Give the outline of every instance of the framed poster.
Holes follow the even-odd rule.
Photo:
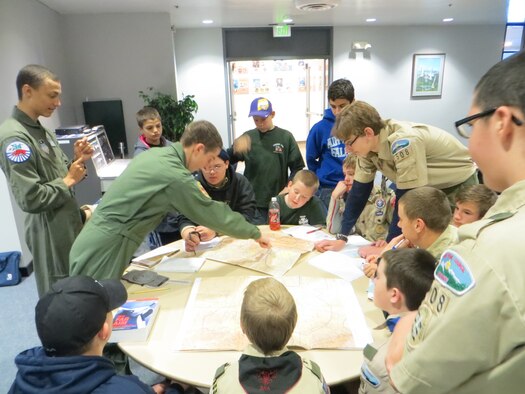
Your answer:
[[[413,57],[412,80],[411,97],[431,97],[435,96],[440,97],[442,94],[442,89],[444,72],[445,54],[441,53],[442,54],[414,54]]]

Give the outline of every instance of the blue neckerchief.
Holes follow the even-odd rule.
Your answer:
[[[399,314],[395,316],[389,316],[386,321],[386,325],[390,332],[394,332],[393,331],[400,318]]]

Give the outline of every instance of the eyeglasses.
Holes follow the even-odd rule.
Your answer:
[[[351,142],[348,142],[348,140],[344,142],[345,146],[349,148],[353,147],[352,146],[355,142],[360,136],[356,136]]]
[[[473,126],[472,122],[477,119],[485,117],[490,116],[498,109],[496,108],[492,108],[470,116],[455,122],[455,126],[459,135],[465,138],[470,138],[472,132]],[[518,126],[523,125],[523,121],[520,120],[513,115],[512,116],[512,121]]]
[[[221,170],[224,166],[225,165],[218,164],[210,167],[208,167],[202,168],[202,171],[208,173],[212,172],[212,171],[216,173]]]

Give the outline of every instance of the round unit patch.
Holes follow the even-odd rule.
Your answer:
[[[31,150],[28,145],[20,141],[16,141],[9,144],[6,149],[6,155],[9,160],[16,163],[21,163],[27,161],[31,156]]]

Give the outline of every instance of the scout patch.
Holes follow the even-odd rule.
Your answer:
[[[407,148],[410,144],[410,140],[408,139],[401,139],[397,140],[392,144],[391,149],[392,155],[394,155],[398,152],[404,148]]]
[[[457,252],[450,250],[446,250],[442,255],[439,263],[434,273],[435,279],[455,294],[458,295],[462,295],[469,291],[475,284],[475,281],[469,267],[463,259]]]
[[[273,153],[283,153],[284,149],[284,146],[280,143],[275,143],[277,144],[273,144]]]
[[[6,155],[9,160],[16,163],[21,163],[27,161],[31,156],[31,150],[28,145],[20,141],[16,141],[9,144],[6,149]]]

